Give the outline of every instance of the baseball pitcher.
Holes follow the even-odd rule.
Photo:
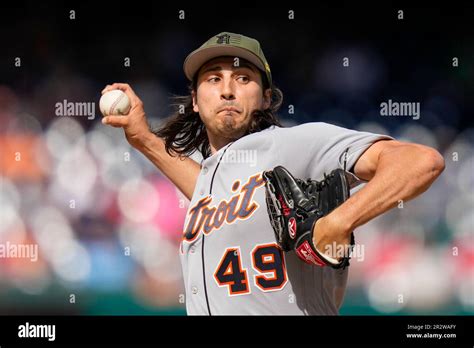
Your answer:
[[[180,253],[186,293],[186,312],[191,315],[251,314],[308,315],[336,315],[342,303],[348,278],[351,253],[357,240],[354,231],[360,226],[397,205],[400,200],[406,201],[424,192],[444,170],[444,160],[436,150],[423,145],[398,141],[386,135],[356,131],[320,122],[282,128],[275,114],[282,102],[282,93],[273,83],[270,67],[257,40],[238,34],[223,32],[213,37],[186,57],[183,70],[190,83],[190,94],[181,99],[182,110],[174,115],[158,130],[152,132],[148,126],[142,102],[128,85],[117,83],[107,86],[102,93],[115,89],[123,90],[130,98],[132,106],[128,116],[108,116],[103,119],[104,124],[123,128],[128,141],[151,161],[191,200],[184,225]],[[199,164],[189,157],[197,151],[203,156]],[[351,188],[361,182],[366,184],[351,196]]]

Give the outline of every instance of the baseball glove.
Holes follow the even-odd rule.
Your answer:
[[[349,266],[350,255],[344,252],[344,256],[340,261],[331,258],[318,251],[313,242],[313,227],[317,220],[326,215],[349,198],[350,192],[349,180],[344,169],[335,169],[321,181],[317,181],[309,179],[305,181],[294,178],[288,170],[281,166],[277,166],[272,170],[263,172],[265,184],[267,208],[271,224],[274,230],[277,242],[284,251],[294,250],[300,259],[309,264],[315,264],[321,266],[327,265],[337,269]],[[352,232],[350,250],[352,250],[354,243],[354,237]]]

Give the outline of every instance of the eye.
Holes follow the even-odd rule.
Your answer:
[[[249,77],[244,75],[239,75],[241,76],[238,76],[237,80],[243,83],[248,83],[250,81]]]
[[[211,77],[206,80],[211,83],[215,83],[219,81],[220,79],[219,77],[216,76],[212,77]]]

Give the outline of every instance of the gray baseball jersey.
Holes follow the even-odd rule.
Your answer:
[[[342,167],[343,157],[347,158],[347,168],[351,169],[361,154],[374,142],[381,139],[392,139],[387,136],[351,130],[328,124],[318,122],[285,128],[272,126],[266,130],[248,135],[229,144],[202,162],[201,172],[198,179],[186,218],[180,252],[186,295],[186,306],[188,315],[239,315],[243,314],[316,315],[336,315],[342,302],[348,278],[348,268],[341,270],[306,264],[291,251],[287,253],[278,248],[266,209],[264,184],[261,173],[278,165],[284,166],[296,177],[304,179],[310,178],[318,180],[335,168]]]

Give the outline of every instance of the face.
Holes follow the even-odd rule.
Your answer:
[[[198,73],[197,90],[193,92],[193,110],[199,114],[206,127],[209,137],[233,140],[240,138],[245,134],[251,122],[252,114],[255,110],[266,110],[270,105],[271,90],[269,88],[264,92],[260,73],[256,67],[242,60],[239,67],[234,67],[234,59],[230,57],[221,57],[212,60],[205,64]]]

